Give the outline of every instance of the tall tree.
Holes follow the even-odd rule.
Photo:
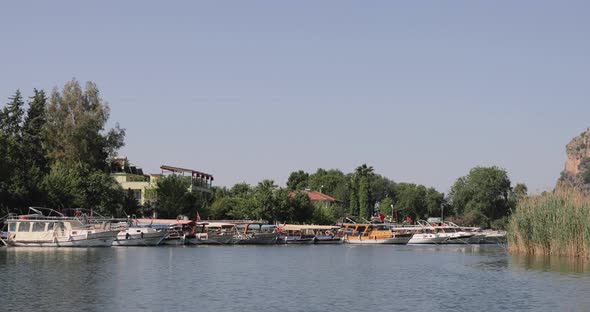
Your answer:
[[[7,136],[4,131],[5,130],[0,129],[0,208],[3,212],[7,210],[9,203],[10,199],[9,186],[8,182],[10,177],[10,166],[8,154],[8,140]]]
[[[442,208],[445,203],[444,194],[437,191],[433,188],[428,188],[425,193],[425,206],[428,216],[442,216]]]
[[[4,133],[10,137],[20,137],[21,133],[23,119],[24,113],[24,102],[20,90],[17,90],[14,96],[9,98],[10,101],[0,114],[0,129],[4,131]]]
[[[264,180],[255,187],[254,193],[254,199],[256,203],[256,218],[261,219],[267,218],[274,222],[276,219],[276,215],[274,210],[275,206],[274,190],[278,187],[275,185],[273,180]]]
[[[14,96],[10,98],[10,102],[3,109],[0,113],[0,130],[4,133],[5,145],[5,156],[7,177],[5,181],[6,192],[5,205],[13,207],[16,206],[22,207],[28,195],[25,183],[27,177],[24,171],[25,165],[23,162],[25,158],[23,153],[22,130],[24,111],[24,102],[20,90],[17,90]]]
[[[29,101],[29,106],[23,126],[21,151],[23,155],[27,155],[22,160],[20,170],[23,178],[22,182],[25,187],[27,196],[27,205],[42,205],[45,201],[45,195],[41,188],[43,178],[49,171],[49,166],[45,154],[45,142],[43,138],[43,132],[46,122],[46,97],[44,91],[40,90],[34,89],[34,94]]]
[[[118,125],[105,134],[104,129],[109,116],[109,106],[100,96],[98,89],[93,82],[87,82],[84,91],[75,79],[65,84],[61,92],[54,88],[49,101],[47,112],[47,124],[45,132],[49,158],[53,161],[61,161],[81,163],[87,164],[90,168],[107,169],[106,159],[122,146],[125,133],[124,129],[120,129]]]
[[[358,190],[359,212],[359,216],[363,218],[370,218],[372,213],[371,196],[371,180],[374,174],[374,170],[372,166],[368,166],[364,164],[356,168],[355,174],[358,178]]]
[[[411,183],[398,183],[396,186],[396,191],[397,197],[396,202],[394,206],[395,210],[399,212],[404,216],[408,216],[415,220],[423,217],[426,210],[425,205],[425,201],[426,189],[424,186]]]
[[[34,89],[34,94],[30,99],[29,106],[23,127],[23,143],[25,152],[32,165],[44,170],[47,166],[47,162],[44,149],[45,143],[43,139],[43,132],[46,122],[46,111],[47,99],[43,90]]]
[[[158,180],[156,184],[157,202],[156,204],[158,213],[162,218],[175,218],[180,214],[188,207],[192,205],[191,201],[192,197],[188,195],[188,189],[190,185],[190,180],[184,177],[175,175],[169,175]]]
[[[452,206],[456,209],[457,215],[464,215],[470,219],[471,223],[475,223],[482,226],[490,226],[491,222],[508,215],[511,206],[509,196],[511,189],[511,183],[505,170],[499,168],[495,167],[476,167],[470,170],[469,174],[458,179],[452,187],[449,195],[451,200]]]
[[[290,173],[287,183],[287,188],[292,191],[297,190],[302,190],[308,188],[309,182],[309,174],[305,172],[302,170],[298,170]]]
[[[349,195],[350,193],[349,202],[349,207],[348,211],[349,215],[356,216],[360,215],[359,214],[359,210],[358,189],[358,179],[359,178],[354,175],[353,174],[350,178],[349,185]]]

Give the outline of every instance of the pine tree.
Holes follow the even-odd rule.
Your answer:
[[[44,148],[45,144],[43,137],[43,133],[46,121],[46,103],[47,99],[44,92],[34,89],[34,94],[30,99],[26,117],[23,124],[22,135],[21,154],[26,155],[17,168],[23,180],[18,182],[23,185],[27,195],[25,202],[26,205],[42,205],[45,201],[44,193],[41,191],[41,187],[43,176],[47,174],[49,170]]]
[[[0,129],[4,131],[6,135],[13,138],[13,140],[17,139],[21,134],[22,124],[24,112],[23,108],[24,104],[20,90],[16,90],[14,97],[9,98],[10,101],[0,114]]]
[[[3,133],[5,144],[4,148],[5,152],[3,165],[6,166],[3,174],[6,176],[2,187],[5,193],[2,204],[10,207],[21,206],[23,200],[26,196],[26,188],[22,182],[24,178],[22,171],[22,160],[24,156],[22,153],[22,128],[24,111],[23,108],[24,104],[20,90],[17,90],[14,96],[10,98],[10,102],[3,109],[0,113],[0,129]]]

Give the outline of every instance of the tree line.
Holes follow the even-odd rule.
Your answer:
[[[513,187],[506,171],[497,167],[475,167],[466,175],[457,179],[447,196],[431,187],[412,183],[396,182],[375,172],[373,167],[363,164],[348,174],[336,169],[319,169],[311,174],[302,170],[295,171],[290,174],[285,188],[279,188],[270,180],[265,180],[254,187],[244,183],[235,184],[232,188],[214,187],[213,194],[208,205],[202,207],[207,216],[217,219],[260,218],[275,221],[322,223],[328,224],[343,220],[348,217],[358,220],[369,220],[378,215],[384,215],[398,222],[414,222],[419,219],[444,216],[460,223],[487,227],[504,228],[508,221],[508,217],[515,208],[518,201],[527,195],[526,185],[519,183]],[[328,205],[309,202],[305,192],[310,190],[329,195],[337,199],[336,203]]]
[[[105,129],[110,115],[109,104],[103,100],[95,83],[87,82],[84,88],[74,79],[64,85],[62,89],[54,88],[48,98],[43,90],[34,89],[26,101],[18,89],[0,112],[0,208],[4,213],[32,206],[42,206],[60,209],[76,207],[90,208],[106,216],[149,215],[155,211],[161,217],[173,218],[181,214],[193,217],[199,211],[203,218],[224,219],[264,219],[271,222],[332,223],[347,217],[368,220],[377,215],[385,215],[398,221],[411,221],[444,215],[466,224],[485,226],[503,227],[516,203],[528,193],[523,183],[513,187],[506,171],[497,167],[475,167],[465,176],[458,178],[446,196],[432,187],[404,182],[396,182],[375,172],[373,167],[363,164],[348,174],[336,169],[318,169],[313,174],[300,170],[290,173],[285,189],[278,186],[271,180],[264,180],[254,186],[241,182],[231,187],[213,187],[210,193],[192,192],[190,178],[170,176],[159,179],[150,201],[141,208],[130,190],[123,190],[109,173],[110,161],[124,144],[125,130],[116,125],[113,129]],[[317,191],[337,198],[334,204],[312,203],[305,190]]]

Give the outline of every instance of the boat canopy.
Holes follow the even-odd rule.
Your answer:
[[[190,220],[164,219],[157,219],[139,218],[141,219],[137,219],[137,223],[141,225],[192,225],[196,224],[201,225],[205,225],[208,223],[206,222],[195,222],[194,220]]]
[[[284,225],[280,225],[279,227],[287,231],[308,230],[329,230],[340,229],[340,226],[328,225],[302,225],[290,224],[286,224]]]

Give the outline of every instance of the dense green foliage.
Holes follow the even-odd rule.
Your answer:
[[[125,194],[113,178],[109,176],[106,165],[109,157],[123,145],[124,131],[117,127],[108,131],[104,129],[109,116],[109,107],[100,97],[95,84],[88,82],[84,91],[75,79],[66,84],[61,92],[55,89],[48,101],[43,91],[33,89],[33,94],[26,105],[19,89],[9,98],[9,102],[0,112],[0,206],[4,211],[13,210],[20,210],[29,206],[46,206],[58,208],[86,207],[107,215],[119,215],[124,213]]]
[[[396,200],[393,205],[395,211],[400,212],[405,216],[409,216],[412,220],[425,219],[431,216],[440,217],[442,212],[441,210],[445,202],[444,195],[438,192],[433,188],[427,188],[422,185],[418,185],[410,183],[399,183],[396,187]]]
[[[476,167],[471,169],[468,175],[459,178],[452,187],[449,197],[455,214],[459,216],[464,216],[467,223],[474,224],[486,227],[499,220],[505,220],[516,203],[512,194],[511,182],[505,170],[495,167]],[[523,184],[519,189],[519,193],[526,192],[526,188]],[[500,223],[498,227],[502,227]]]
[[[230,189],[224,188],[215,188],[214,193],[214,198],[208,212],[210,217],[214,219],[263,219],[272,222],[276,221],[283,222],[301,222],[312,221],[314,217],[314,208],[309,198],[305,192],[301,191],[290,191],[286,189],[279,189],[272,180],[264,180],[254,187],[244,183],[237,184]]]
[[[579,172],[578,174],[583,183],[588,184],[590,184],[590,158],[586,157],[582,158],[578,166]]]
[[[297,190],[303,190],[309,187],[309,174],[301,170],[293,172],[289,175],[289,177],[287,183],[287,189],[294,191]]]
[[[179,215],[186,215],[192,218],[196,217],[196,212],[200,210],[203,212],[205,206],[206,206],[210,196],[206,193],[200,192],[193,192],[190,190],[191,182],[191,177],[175,175],[171,175],[158,179],[156,184],[155,195],[155,200],[154,207],[158,214],[158,217],[167,218],[175,218]]]
[[[230,189],[224,188],[214,188],[212,199],[208,208],[208,217],[215,219],[236,219],[251,218],[282,222],[331,224],[346,217],[360,218],[359,220],[368,220],[378,212],[392,217],[395,212],[402,221],[407,215],[414,219],[440,215],[441,208],[445,202],[444,195],[431,188],[403,183],[398,184],[376,173],[371,166],[364,164],[356,168],[354,172],[347,174],[335,169],[327,170],[321,168],[312,174],[300,170],[290,173],[286,189],[279,188],[271,181],[266,180],[253,187],[244,183],[237,184]],[[337,199],[336,203],[321,202],[311,203],[306,190],[321,192]]]
[[[557,255],[578,256],[588,258],[590,254],[590,197],[575,189],[557,189],[556,191],[526,198],[520,201],[510,219],[508,230],[509,247],[513,251],[529,254],[544,255]]]

